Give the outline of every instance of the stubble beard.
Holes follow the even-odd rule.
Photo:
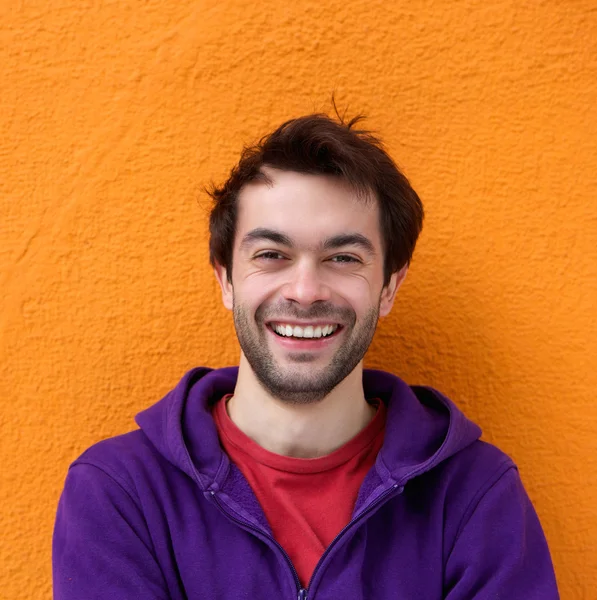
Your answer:
[[[307,315],[300,315],[291,307],[271,309],[259,306],[253,321],[250,317],[250,313],[233,300],[233,313],[235,327],[240,346],[251,368],[262,387],[274,397],[289,404],[307,404],[319,402],[353,371],[366,354],[374,335],[379,317],[379,304],[370,308],[360,325],[356,327],[356,314],[350,309],[339,309],[326,306],[317,307]],[[344,342],[333,356],[329,364],[315,371],[306,369],[304,365],[314,361],[314,354],[307,352],[296,352],[289,355],[289,360],[304,368],[280,367],[269,348],[265,323],[268,314],[284,321],[279,315],[292,316],[306,321],[330,317],[330,322],[341,322],[344,328],[342,334],[345,338]]]

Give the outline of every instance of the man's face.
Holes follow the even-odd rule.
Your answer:
[[[383,251],[377,202],[360,199],[345,182],[333,177],[266,169],[272,183],[255,182],[243,187],[239,198],[231,285],[226,280],[226,271],[221,267],[216,270],[226,307],[233,309],[235,327],[241,348],[256,377],[267,391],[280,400],[296,403],[317,402],[326,396],[361,362],[372,340],[380,313],[383,317],[391,308],[396,290],[406,271],[394,275],[388,286],[383,287]]]

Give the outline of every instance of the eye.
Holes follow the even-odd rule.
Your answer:
[[[265,251],[253,257],[256,259],[261,259],[269,261],[283,259],[284,257],[283,255],[277,252],[273,251]]]
[[[355,257],[354,257],[350,255],[339,255],[332,257],[330,260],[337,263],[341,264],[360,263],[361,261]]]

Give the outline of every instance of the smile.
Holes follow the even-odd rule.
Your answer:
[[[278,323],[270,323],[270,328],[278,335],[283,337],[304,338],[325,338],[331,336],[338,330],[339,324],[311,325],[300,326],[287,324],[280,322]]]

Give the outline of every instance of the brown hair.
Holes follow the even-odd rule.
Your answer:
[[[208,191],[214,202],[210,217],[210,261],[213,267],[217,263],[227,268],[227,277],[231,282],[232,254],[236,225],[236,205],[241,188],[250,181],[269,181],[261,168],[267,166],[282,170],[310,174],[327,174],[337,176],[345,180],[366,200],[372,196],[379,202],[381,231],[384,247],[384,285],[388,284],[392,274],[410,262],[423,221],[423,207],[419,197],[385,150],[380,140],[370,132],[353,128],[364,118],[360,116],[345,123],[341,117],[336,121],[324,114],[314,114],[287,121],[259,141],[256,145],[244,148],[238,163],[232,170],[227,181],[220,187],[213,186]]]

